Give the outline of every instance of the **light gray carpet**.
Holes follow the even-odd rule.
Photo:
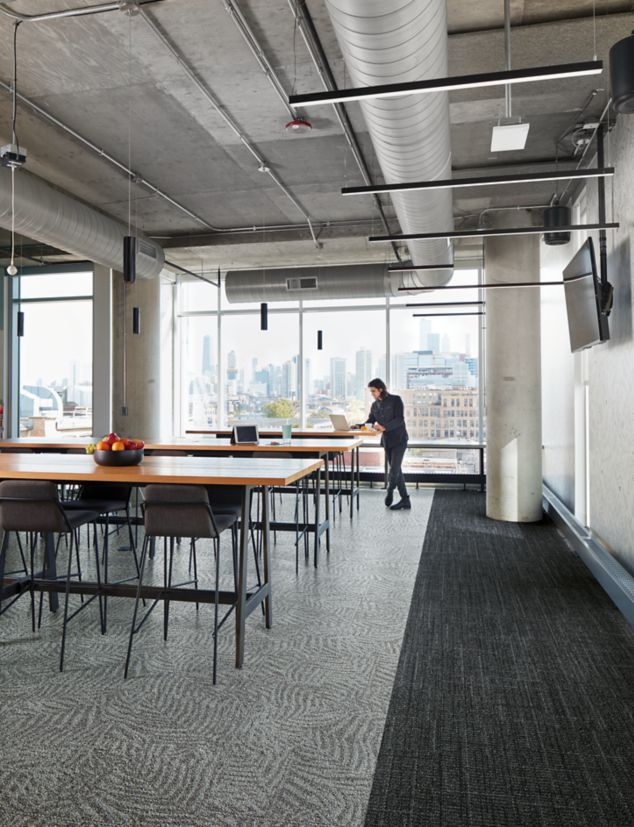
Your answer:
[[[274,626],[267,632],[259,612],[248,618],[245,668],[233,669],[233,623],[220,636],[219,685],[211,683],[211,643],[212,607],[172,604],[169,641],[162,643],[162,612],[159,606],[136,639],[130,678],[122,681],[132,601],[110,599],[108,636],[100,636],[94,604],[70,624],[65,673],[57,672],[61,621],[45,610],[42,630],[33,637],[30,630],[28,595],[0,619],[0,824],[4,827],[70,827],[96,825],[156,825],[174,827],[229,825],[272,827],[363,824],[433,493],[412,491],[413,511],[391,513],[385,509],[381,490],[362,493],[360,518],[351,522],[344,512],[333,530],[333,550],[317,571],[302,562],[296,577],[291,535],[281,533],[273,556]],[[124,576],[130,569],[129,554],[117,551],[113,541],[111,577]],[[198,571],[211,573],[211,549],[202,545]],[[154,564],[157,582],[163,576],[160,554]]]

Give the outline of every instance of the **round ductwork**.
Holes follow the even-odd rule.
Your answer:
[[[571,212],[569,207],[557,205],[545,209],[543,213],[543,220],[544,226],[550,230],[558,227],[571,225]],[[551,246],[567,244],[570,240],[571,236],[571,232],[562,232],[556,233],[547,231],[544,235],[544,242]]]
[[[634,32],[633,34],[616,43],[610,50],[609,56],[612,99],[615,109],[624,114],[634,114]]]
[[[38,242],[52,246],[110,268],[123,271],[123,258],[124,238],[128,233],[128,228],[122,223],[83,203],[24,170],[15,173],[15,231]],[[164,263],[164,254],[162,248],[152,240],[137,233],[136,275],[140,278],[151,278],[160,274]],[[11,171],[0,167],[0,226],[10,230],[12,221],[11,186]]]

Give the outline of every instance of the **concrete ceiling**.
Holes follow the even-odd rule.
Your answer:
[[[187,208],[197,220],[143,186],[131,185],[133,221],[146,233],[157,237],[168,247],[167,258],[192,269],[383,261],[393,256],[390,246],[367,245],[367,235],[385,230],[376,205],[371,197],[342,198],[340,186],[364,183],[332,106],[311,110],[312,132],[294,137],[283,129],[291,115],[251,53],[222,0],[164,0],[147,7],[144,13],[159,26],[294,198],[294,203],[257,162],[142,16],[130,18],[119,12],[22,24],[18,31],[18,87],[20,94],[94,144],[93,150],[20,102],[18,113],[18,138],[28,150],[28,170],[119,219],[128,220],[128,178],[94,149],[99,147]],[[606,104],[607,75],[515,87],[512,112],[532,124],[525,152],[490,154],[490,129],[505,112],[502,88],[455,93],[450,96],[451,132],[454,175],[542,169],[558,158],[561,165],[578,163],[571,133],[578,121],[596,119]],[[592,59],[594,48],[593,0],[512,0],[512,58],[516,67]],[[294,20],[290,0],[235,0],[287,93],[317,91],[324,88]],[[450,75],[504,69],[503,0],[448,0]],[[457,191],[454,200],[457,227],[476,225],[484,212],[499,207],[547,204],[555,192],[553,184]],[[596,0],[596,50],[606,63],[610,46],[633,29],[632,2]],[[338,87],[349,83],[323,1],[308,0],[307,6]],[[26,15],[95,4],[98,0],[15,0],[3,6]],[[373,182],[382,179],[357,103],[346,108]],[[12,21],[0,14],[0,80],[10,85],[12,74]],[[5,144],[10,138],[11,101],[7,89],[0,89],[0,138]],[[389,198],[381,199],[392,230],[399,230]],[[321,246],[315,246],[305,216],[309,216]]]

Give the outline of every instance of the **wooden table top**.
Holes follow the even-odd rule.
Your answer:
[[[172,437],[155,441],[146,442],[145,447],[148,451],[155,450],[202,451],[235,453],[246,452],[250,453],[267,452],[290,453],[331,453],[352,451],[364,442],[360,437],[347,439],[309,438],[293,438],[291,443],[282,443],[281,439],[261,439],[259,444],[231,444],[229,439],[215,438],[201,438],[187,437]],[[96,441],[93,437],[80,437],[61,439],[57,437],[22,437],[20,438],[0,440],[0,452],[6,449],[57,450],[76,450]]]
[[[306,429],[299,429],[293,428],[292,434],[295,441],[295,438],[338,439],[344,437],[357,438],[361,437],[365,438],[380,437],[380,433],[372,429],[365,430],[357,429],[344,430]],[[232,429],[189,429],[185,431],[185,435],[231,435]],[[282,429],[267,428],[259,429],[259,437],[270,437],[272,438],[281,437]]]
[[[168,456],[146,457],[139,466],[109,467],[97,465],[91,456],[78,454],[56,454],[6,453],[0,455],[0,479],[40,479],[64,482],[113,482],[141,485],[157,483],[220,485],[261,485],[286,486],[306,476],[322,467],[323,461],[319,459],[311,459],[196,457],[172,457]]]

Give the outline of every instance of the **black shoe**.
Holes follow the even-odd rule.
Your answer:
[[[384,501],[386,506],[388,507],[392,506],[393,500],[393,491],[388,490]]]
[[[411,510],[411,502],[409,497],[405,497],[395,504],[391,506],[390,510]]]

